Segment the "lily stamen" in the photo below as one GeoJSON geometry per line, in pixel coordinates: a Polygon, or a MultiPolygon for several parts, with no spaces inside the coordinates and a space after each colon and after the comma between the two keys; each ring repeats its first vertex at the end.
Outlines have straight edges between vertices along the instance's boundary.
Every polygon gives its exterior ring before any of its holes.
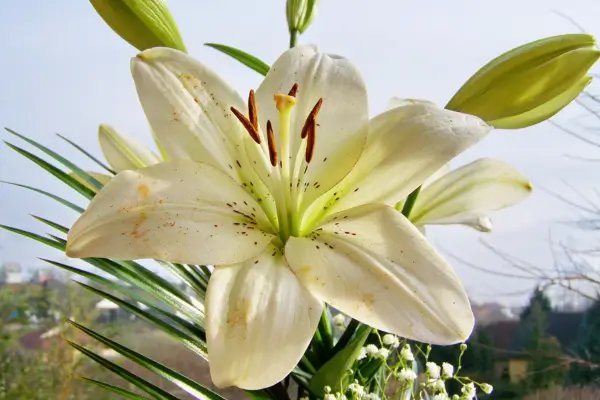
{"type": "Polygon", "coordinates": [[[305,162],[310,163],[314,155],[316,134],[316,120],[308,118],[310,119],[306,121],[308,126],[307,131],[307,143],[305,157],[305,162]]]}
{"type": "Polygon", "coordinates": [[[295,83],[288,93],[289,96],[296,97],[296,95],[298,91],[299,86],[298,83],[295,83]]]}
{"type": "Polygon", "coordinates": [[[301,132],[301,137],[302,139],[306,138],[308,131],[309,125],[311,120],[315,122],[316,122],[316,118],[321,107],[323,102],[323,98],[320,98],[315,105],[309,114],[305,122],[301,132]]]}
{"type": "Polygon", "coordinates": [[[230,107],[231,112],[234,114],[247,131],[252,139],[258,144],[262,143],[261,142],[260,136],[257,129],[251,121],[239,111],[234,107],[230,107]]]}
{"type": "Polygon", "coordinates": [[[274,168],[277,164],[277,153],[273,129],[270,120],[268,120],[267,123],[267,136],[268,142],[269,156],[271,164],[274,168]]]}
{"type": "Polygon", "coordinates": [[[255,94],[254,90],[250,90],[248,100],[249,119],[252,124],[257,132],[258,132],[258,118],[257,109],[255,101],[255,94]]]}

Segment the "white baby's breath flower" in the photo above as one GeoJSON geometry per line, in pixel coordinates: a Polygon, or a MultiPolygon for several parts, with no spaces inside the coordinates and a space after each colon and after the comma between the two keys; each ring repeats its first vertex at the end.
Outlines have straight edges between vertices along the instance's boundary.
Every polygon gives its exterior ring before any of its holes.
{"type": "Polygon", "coordinates": [[[471,382],[462,387],[461,390],[462,394],[461,399],[467,400],[471,400],[475,397],[476,393],[476,389],[474,384],[475,383],[471,382]]]}
{"type": "Polygon", "coordinates": [[[298,400],[309,400],[309,397],[308,397],[304,396],[306,397],[302,397],[298,400]]]}
{"type": "Polygon", "coordinates": [[[493,390],[493,386],[489,384],[485,383],[484,383],[480,385],[481,390],[485,393],[487,394],[491,394],[493,390]]]}
{"type": "Polygon", "coordinates": [[[329,386],[324,386],[324,393],[329,394],[327,393],[331,393],[331,387],[329,386]]]}
{"type": "Polygon", "coordinates": [[[363,399],[366,400],[380,400],[380,398],[378,394],[374,393],[368,393],[363,396],[363,399]]]}
{"type": "Polygon", "coordinates": [[[443,380],[441,379],[433,379],[427,382],[427,387],[431,389],[433,391],[437,393],[445,393],[446,391],[445,384],[443,380]]]}
{"type": "Polygon", "coordinates": [[[389,356],[390,352],[388,349],[384,348],[380,348],[375,356],[384,360],[386,360],[389,356]]]}
{"type": "Polygon", "coordinates": [[[372,344],[368,344],[368,345],[364,347],[366,352],[369,356],[374,356],[378,353],[379,349],[376,345],[372,344]]]}
{"type": "Polygon", "coordinates": [[[448,379],[452,377],[453,377],[454,371],[454,366],[446,362],[443,362],[442,367],[442,376],[444,379],[448,379]]]}
{"type": "Polygon", "coordinates": [[[367,352],[365,347],[364,347],[360,348],[360,349],[356,359],[359,360],[361,360],[367,357],[367,352]]]}
{"type": "Polygon", "coordinates": [[[440,370],[441,370],[440,366],[433,362],[427,362],[426,365],[426,372],[428,379],[438,379],[440,376],[440,370]]]}
{"type": "Polygon", "coordinates": [[[432,400],[448,400],[450,399],[448,395],[449,394],[443,393],[439,393],[437,394],[432,396],[431,399],[432,400]]]}
{"type": "Polygon", "coordinates": [[[363,386],[362,386],[356,382],[354,382],[349,385],[348,386],[348,390],[353,393],[353,395],[359,398],[363,396],[365,394],[365,390],[363,386]]]}
{"type": "Polygon", "coordinates": [[[118,173],[98,193],[67,234],[66,255],[75,258],[156,259],[187,264],[214,266],[205,297],[206,339],[212,379],[218,387],[235,386],[252,390],[268,387],[282,380],[296,365],[315,334],[325,302],[353,318],[387,332],[428,343],[449,344],[468,337],[475,323],[465,290],[456,273],[412,223],[393,207],[436,171],[484,137],[492,129],[477,117],[450,111],[422,101],[414,101],[369,118],[368,95],[360,73],[346,58],[319,53],[315,46],[303,45],[286,51],[275,62],[256,92],[250,91],[247,102],[214,72],[182,51],[159,47],[145,50],[132,60],[131,68],[139,99],[156,139],[172,161],[118,173]],[[369,288],[350,291],[348,287],[369,288]]]}
{"type": "Polygon", "coordinates": [[[398,378],[400,382],[412,381],[416,379],[417,377],[416,373],[413,370],[404,368],[400,370],[398,374],[398,378]]]}
{"type": "Polygon", "coordinates": [[[337,400],[335,395],[330,393],[326,393],[328,394],[325,394],[323,398],[325,399],[323,400],[337,400]]]}
{"type": "Polygon", "coordinates": [[[334,325],[339,327],[343,327],[345,326],[346,318],[344,314],[338,313],[333,318],[334,325]]]}
{"type": "Polygon", "coordinates": [[[414,356],[412,352],[409,344],[405,344],[400,353],[401,356],[404,361],[414,361],[414,356]]]}

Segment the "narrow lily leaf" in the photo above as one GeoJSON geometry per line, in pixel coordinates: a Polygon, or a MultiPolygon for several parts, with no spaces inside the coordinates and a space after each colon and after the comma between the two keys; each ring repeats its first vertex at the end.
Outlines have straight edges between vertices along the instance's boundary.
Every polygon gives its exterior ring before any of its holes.
{"type": "Polygon", "coordinates": [[[18,137],[42,151],[50,156],[65,166],[78,175],[92,186],[98,190],[102,188],[103,184],[73,163],[65,158],[61,156],[57,153],[42,145],[35,141],[8,128],[5,128],[8,132],[18,137]]]}
{"type": "Polygon", "coordinates": [[[228,46],[220,44],[210,43],[205,43],[205,45],[220,51],[233,58],[257,72],[265,77],[270,68],[268,65],[259,59],[247,53],[235,48],[228,46]]]}
{"type": "Polygon", "coordinates": [[[61,225],[55,223],[51,221],[35,215],[30,215],[34,218],[39,221],[48,225],[58,230],[63,233],[68,233],[68,229],[65,227],[61,225]]]}
{"type": "Polygon", "coordinates": [[[56,249],[64,251],[65,249],[65,245],[55,240],[50,239],[37,234],[16,228],[4,225],[0,225],[0,228],[29,238],[35,240],[39,242],[47,245],[56,249]]]}
{"type": "Polygon", "coordinates": [[[113,175],[117,173],[97,158],[87,151],[69,139],[59,134],[57,134],[60,138],[66,141],[93,161],[108,172],[113,175]]]}
{"type": "Polygon", "coordinates": [[[225,400],[223,397],[200,384],[177,372],[116,342],[111,340],[100,334],[73,321],[68,322],[78,329],[132,361],[167,380],[168,380],[183,390],[199,399],[216,400],[225,400]]]}
{"type": "Polygon", "coordinates": [[[85,377],[81,376],[76,376],[77,379],[93,384],[118,395],[126,399],[137,400],[151,400],[147,397],[144,397],[140,395],[120,387],[115,386],[85,377]]]}
{"type": "Polygon", "coordinates": [[[132,384],[151,395],[156,399],[161,400],[180,400],[164,390],[140,377],[130,372],[116,364],[85,348],[71,341],[67,340],[68,344],[91,359],[132,384]]]}
{"type": "Polygon", "coordinates": [[[88,199],[94,198],[95,194],[94,192],[75,180],[66,173],[47,162],[27,151],[10,143],[5,142],[9,147],[32,161],[54,176],[56,177],[66,184],[74,189],[88,199]]]}
{"type": "Polygon", "coordinates": [[[77,212],[82,213],[84,212],[84,209],[60,197],[45,191],[29,186],[21,184],[10,182],[4,181],[0,181],[2,183],[10,184],[11,185],[24,188],[44,195],[70,208],[77,212]]]}
{"type": "Polygon", "coordinates": [[[323,365],[314,375],[309,384],[310,391],[319,397],[324,396],[324,386],[330,386],[334,393],[340,390],[343,378],[347,372],[352,366],[371,331],[369,326],[363,325],[357,330],[356,337],[345,348],[340,351],[332,358],[323,365]]]}
{"type": "MultiPolygon", "coordinates": [[[[112,176],[105,174],[94,172],[90,172],[86,171],[87,174],[95,179],[99,182],[104,186],[112,177],[112,176]]],[[[96,188],[96,187],[88,182],[77,174],[72,172],[68,175],[73,178],[77,181],[96,193],[100,190],[96,188]]]]}
{"type": "Polygon", "coordinates": [[[80,282],[75,282],[84,288],[116,304],[122,308],[145,320],[184,344],[189,348],[205,358],[207,358],[207,351],[205,343],[192,335],[189,332],[185,332],[166,322],[149,312],[145,311],[138,307],[128,302],[101,290],[80,282]]]}

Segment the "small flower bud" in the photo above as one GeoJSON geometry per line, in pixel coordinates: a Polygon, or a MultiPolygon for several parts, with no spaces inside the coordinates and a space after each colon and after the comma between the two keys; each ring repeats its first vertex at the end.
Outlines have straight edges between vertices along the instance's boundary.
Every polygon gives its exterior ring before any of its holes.
{"type": "Polygon", "coordinates": [[[328,393],[330,394],[325,394],[323,398],[325,400],[336,400],[336,399],[335,395],[328,393]]]}
{"type": "Polygon", "coordinates": [[[382,341],[384,345],[389,346],[395,348],[399,347],[400,342],[397,336],[391,334],[387,334],[383,336],[382,341]]]}
{"type": "Polygon", "coordinates": [[[404,361],[414,361],[414,356],[409,345],[407,344],[405,344],[400,353],[401,356],[404,361]]]}
{"type": "Polygon", "coordinates": [[[466,351],[467,347],[468,347],[466,343],[461,343],[460,346],[460,351],[462,352],[466,351]]]}
{"type": "Polygon", "coordinates": [[[289,31],[297,31],[302,34],[309,26],[316,15],[317,8],[319,4],[319,0],[288,0],[286,4],[286,15],[289,31]]]}
{"type": "Polygon", "coordinates": [[[493,386],[486,383],[484,383],[480,385],[481,390],[485,393],[487,394],[491,394],[493,390],[493,386]]]}
{"type": "Polygon", "coordinates": [[[492,126],[505,129],[515,129],[530,126],[546,120],[558,112],[576,98],[591,81],[591,77],[587,76],[588,71],[600,57],[600,50],[596,49],[594,37],[586,34],[570,34],[546,38],[520,46],[494,59],[482,68],[466,82],[445,107],[448,109],[478,116],[492,126]]]}
{"type": "Polygon", "coordinates": [[[346,318],[344,314],[338,313],[333,317],[333,321],[334,325],[339,327],[343,327],[345,326],[346,318]]]}
{"type": "Polygon", "coordinates": [[[130,44],[141,51],[154,47],[168,47],[187,52],[177,27],[166,5],[163,0],[90,0],[96,11],[113,31],[130,44]]]}
{"type": "Polygon", "coordinates": [[[327,393],[331,393],[331,387],[329,386],[325,386],[324,389],[324,393],[329,394],[327,393]]]}

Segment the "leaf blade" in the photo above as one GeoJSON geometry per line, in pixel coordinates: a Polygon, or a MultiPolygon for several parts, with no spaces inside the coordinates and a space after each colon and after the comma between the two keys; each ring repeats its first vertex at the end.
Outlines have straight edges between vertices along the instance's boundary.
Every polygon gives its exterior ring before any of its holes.
{"type": "Polygon", "coordinates": [[[270,68],[268,65],[261,60],[241,50],[228,46],[220,44],[212,43],[205,43],[206,46],[213,48],[233,58],[257,72],[262,75],[266,76],[270,68]]]}

